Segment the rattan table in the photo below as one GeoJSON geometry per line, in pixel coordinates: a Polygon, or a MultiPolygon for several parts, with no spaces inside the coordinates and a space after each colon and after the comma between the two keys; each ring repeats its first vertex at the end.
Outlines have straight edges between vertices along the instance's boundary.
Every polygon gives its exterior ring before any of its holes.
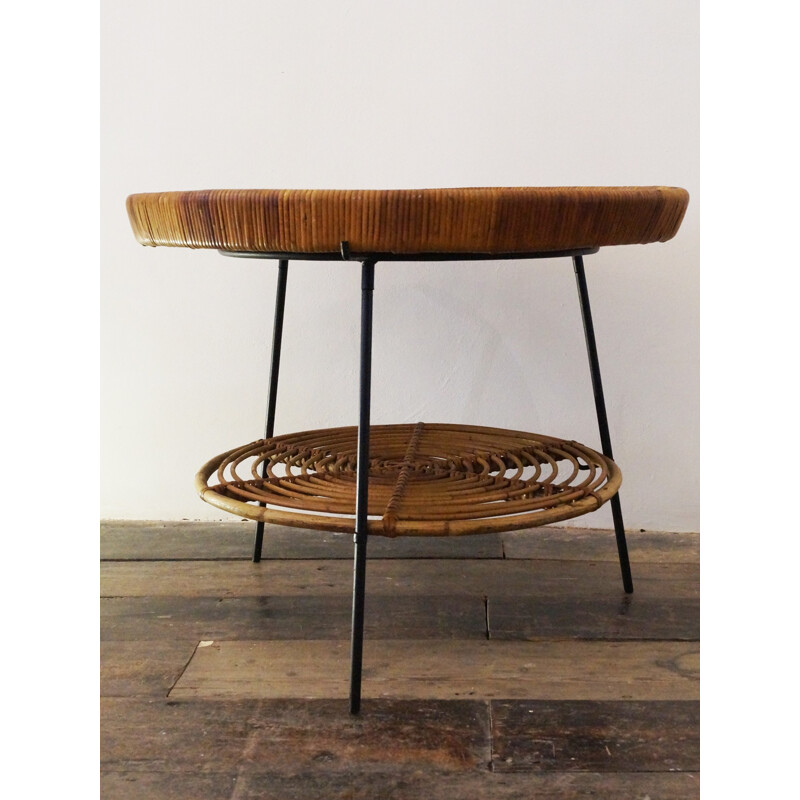
{"type": "Polygon", "coordinates": [[[261,559],[264,523],[354,533],[355,544],[350,699],[352,714],[360,710],[367,536],[429,535],[454,536],[527,528],[586,514],[610,500],[625,592],[633,591],[619,496],[621,473],[613,459],[583,259],[604,246],[668,241],[677,233],[689,201],[686,190],[668,187],[573,187],[565,188],[471,188],[423,190],[219,190],[134,194],[127,198],[128,215],[140,244],[218,249],[223,255],[278,260],[278,275],[265,438],[232,449],[209,460],[195,476],[201,498],[221,509],[257,521],[253,561],[261,559]],[[574,441],[520,431],[439,423],[370,426],[372,303],[376,263],[413,260],[444,261],[556,258],[571,257],[576,277],[601,440],[601,453],[574,441]],[[356,426],[273,435],[288,262],[297,259],[357,261],[362,270],[359,422],[356,426]]]}

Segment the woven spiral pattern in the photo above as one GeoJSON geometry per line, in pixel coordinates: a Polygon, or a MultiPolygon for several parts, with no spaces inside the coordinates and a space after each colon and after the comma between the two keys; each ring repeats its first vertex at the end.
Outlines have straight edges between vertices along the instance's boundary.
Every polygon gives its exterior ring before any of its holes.
{"type": "Polygon", "coordinates": [[[542,187],[399,190],[215,190],[133,194],[127,198],[127,209],[134,234],[141,245],[220,249],[233,252],[317,254],[339,254],[341,241],[347,241],[353,254],[519,254],[666,241],[676,235],[690,199],[683,188],[657,187],[542,187]]]}
{"type": "MultiPolygon", "coordinates": [[[[372,426],[370,432],[369,491],[369,533],[381,535],[461,535],[520,529],[566,519],[595,510],[618,491],[622,476],[615,462],[577,442],[523,432],[481,427],[418,423],[414,425],[372,426]]],[[[343,532],[353,532],[356,492],[357,427],[345,427],[296,433],[253,442],[211,459],[196,475],[196,487],[204,501],[243,517],[291,526],[343,532]]]]}

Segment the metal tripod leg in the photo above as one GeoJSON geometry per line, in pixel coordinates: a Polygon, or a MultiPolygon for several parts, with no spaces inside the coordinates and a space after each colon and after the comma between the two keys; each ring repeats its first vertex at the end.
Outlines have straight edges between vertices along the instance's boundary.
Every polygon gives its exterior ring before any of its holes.
{"type": "Polygon", "coordinates": [[[371,375],[373,295],[375,262],[367,260],[362,263],[361,337],[360,344],[360,399],[357,456],[356,509],[353,600],[352,615],[350,701],[350,713],[354,715],[360,712],[363,639],[366,559],[368,510],[368,493],[371,375]]]}
{"type": "MultiPolygon", "coordinates": [[[[573,261],[579,296],[596,409],[603,453],[606,457],[613,459],[609,430],[591,312],[582,256],[573,256],[573,261]]],[[[633,585],[619,495],[617,494],[610,500],[624,589],[626,593],[633,593],[633,585]]]]}
{"type": "MultiPolygon", "coordinates": [[[[288,269],[288,260],[279,260],[272,348],[268,400],[265,430],[265,438],[272,438],[274,431],[274,425],[282,336],[286,288],[288,269]]],[[[257,522],[252,562],[259,562],[261,558],[263,541],[264,521],[257,522]]],[[[261,477],[265,478],[267,474],[266,467],[266,461],[261,466],[261,477]]]]}

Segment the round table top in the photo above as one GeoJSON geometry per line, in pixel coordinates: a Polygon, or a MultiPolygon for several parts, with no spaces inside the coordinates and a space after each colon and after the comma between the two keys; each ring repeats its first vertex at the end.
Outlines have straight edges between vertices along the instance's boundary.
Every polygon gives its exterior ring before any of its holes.
{"type": "Polygon", "coordinates": [[[530,254],[666,241],[677,233],[690,199],[685,189],[670,187],[520,187],[401,190],[212,190],[133,194],[127,198],[127,208],[134,234],[141,244],[217,249],[230,252],[338,256],[344,241],[352,254],[377,255],[471,254],[496,255],[530,254]]]}

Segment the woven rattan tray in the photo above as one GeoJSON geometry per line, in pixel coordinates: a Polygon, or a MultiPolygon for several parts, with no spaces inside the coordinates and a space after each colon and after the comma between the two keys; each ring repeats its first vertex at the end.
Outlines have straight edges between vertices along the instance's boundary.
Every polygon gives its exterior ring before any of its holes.
{"type": "Polygon", "coordinates": [[[141,244],[221,249],[234,252],[312,254],[339,254],[341,242],[347,241],[353,253],[375,254],[478,253],[490,254],[529,253],[665,241],[676,235],[688,203],[688,192],[678,187],[523,187],[519,188],[469,188],[409,190],[213,190],[134,194],[127,198],[127,209],[135,236],[141,244]]]}
{"type": "MultiPolygon", "coordinates": [[[[415,425],[372,426],[370,432],[368,529],[370,534],[450,536],[512,530],[550,523],[593,511],[618,491],[622,476],[614,461],[576,442],[524,432],[482,427],[419,423],[415,425]]],[[[357,428],[346,427],[289,434],[252,442],[209,460],[196,475],[196,487],[205,501],[242,517],[291,526],[352,533],[356,498],[357,428]]]]}

